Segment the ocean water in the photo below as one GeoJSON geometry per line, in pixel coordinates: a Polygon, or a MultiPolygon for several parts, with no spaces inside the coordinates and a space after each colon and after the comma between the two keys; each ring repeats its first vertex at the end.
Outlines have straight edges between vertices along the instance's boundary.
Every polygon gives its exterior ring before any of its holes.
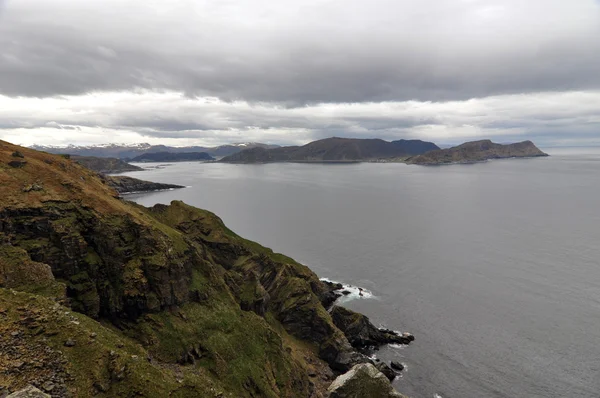
{"type": "Polygon", "coordinates": [[[133,200],[146,206],[178,200],[216,212],[235,232],[305,263],[320,276],[365,288],[371,294],[343,304],[368,315],[375,324],[413,333],[417,340],[409,346],[384,347],[375,354],[381,359],[402,361],[408,369],[394,384],[398,390],[412,397],[600,397],[600,150],[549,150],[550,158],[501,160],[471,165],[425,167],[396,164],[371,164],[327,165],[291,164],[241,165],[190,163],[141,165],[153,169],[127,175],[153,181],[186,185],[187,189],[129,196],[133,200]]]}

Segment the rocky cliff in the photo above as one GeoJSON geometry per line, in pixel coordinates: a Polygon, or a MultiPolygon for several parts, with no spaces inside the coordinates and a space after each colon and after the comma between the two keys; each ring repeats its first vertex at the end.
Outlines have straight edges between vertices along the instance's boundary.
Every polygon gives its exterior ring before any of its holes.
{"type": "Polygon", "coordinates": [[[374,345],[398,340],[398,336],[388,331],[377,331],[362,315],[338,310],[334,320],[327,309],[335,297],[331,286],[320,281],[311,270],[291,259],[236,235],[214,214],[178,202],[147,208],[125,201],[95,173],[66,158],[23,148],[0,141],[0,269],[0,394],[32,385],[55,397],[117,396],[232,397],[323,397],[336,374],[348,371],[357,364],[371,362],[355,348],[369,339],[376,339],[374,345]]]}
{"type": "Polygon", "coordinates": [[[407,159],[407,163],[411,164],[430,165],[461,163],[470,163],[494,159],[511,158],[534,157],[549,156],[540,150],[530,141],[525,141],[517,143],[504,145],[494,143],[489,140],[468,142],[452,148],[431,151],[424,154],[407,159]]]}

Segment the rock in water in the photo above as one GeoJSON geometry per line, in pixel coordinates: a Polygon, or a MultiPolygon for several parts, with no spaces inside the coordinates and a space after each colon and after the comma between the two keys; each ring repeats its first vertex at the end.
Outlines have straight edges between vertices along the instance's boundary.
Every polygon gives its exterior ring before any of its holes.
{"type": "Polygon", "coordinates": [[[328,389],[328,398],[405,398],[404,396],[395,391],[387,377],[382,373],[373,365],[369,363],[363,363],[355,366],[348,372],[340,376],[332,383],[328,389]]]}
{"type": "Polygon", "coordinates": [[[27,387],[19,391],[13,393],[7,396],[9,397],[6,398],[51,398],[51,396],[32,386],[27,386],[27,387]]]}
{"type": "Polygon", "coordinates": [[[379,362],[375,364],[375,367],[382,373],[391,381],[393,381],[396,377],[396,372],[389,366],[384,362],[379,362]]]}
{"type": "Polygon", "coordinates": [[[398,371],[403,371],[404,369],[404,365],[401,363],[396,361],[392,361],[391,364],[391,368],[398,371]]]}

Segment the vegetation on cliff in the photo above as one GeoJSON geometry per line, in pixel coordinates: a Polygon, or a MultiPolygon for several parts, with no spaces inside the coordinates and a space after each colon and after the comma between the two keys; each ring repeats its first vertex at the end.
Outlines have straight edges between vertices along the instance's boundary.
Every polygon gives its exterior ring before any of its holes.
{"type": "Polygon", "coordinates": [[[214,214],[178,202],[147,208],[119,199],[117,192],[95,173],[66,158],[19,147],[0,141],[0,259],[0,386],[13,391],[31,384],[55,396],[84,396],[265,397],[321,397],[337,372],[344,372],[369,359],[355,350],[349,340],[351,328],[340,330],[323,304],[331,304],[331,288],[304,265],[234,234],[214,214]]]}

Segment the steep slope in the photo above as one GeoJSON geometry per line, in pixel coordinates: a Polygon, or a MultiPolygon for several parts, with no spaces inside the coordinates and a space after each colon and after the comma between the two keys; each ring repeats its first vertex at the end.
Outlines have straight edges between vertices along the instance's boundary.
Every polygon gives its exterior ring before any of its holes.
{"type": "Polygon", "coordinates": [[[87,156],[69,156],[78,163],[91,170],[101,173],[118,173],[132,171],[140,171],[144,169],[127,163],[117,158],[103,158],[87,156]]]}
{"type": "Polygon", "coordinates": [[[130,160],[132,162],[175,162],[198,161],[209,161],[215,159],[206,152],[183,152],[179,153],[161,152],[157,152],[155,153],[147,153],[136,157],[130,160]]]}
{"type": "Polygon", "coordinates": [[[270,149],[259,148],[249,149],[227,157],[223,158],[222,162],[240,163],[283,162],[289,161],[296,162],[333,162],[356,161],[365,161],[387,159],[401,159],[416,154],[423,153],[428,150],[439,148],[434,144],[416,140],[408,141],[403,140],[390,142],[379,139],[354,139],[333,137],[312,142],[300,147],[285,147],[270,149]]]}
{"type": "MultiPolygon", "coordinates": [[[[0,385],[14,391],[30,383],[59,396],[132,396],[321,397],[334,376],[330,368],[341,373],[368,359],[351,346],[348,336],[336,326],[323,304],[332,302],[331,288],[303,265],[232,233],[216,215],[178,202],[146,208],[123,200],[95,173],[63,157],[22,148],[0,141],[0,254],[0,385]]],[[[383,342],[406,342],[402,337],[383,331],[383,342]]]]}
{"type": "Polygon", "coordinates": [[[482,161],[492,159],[549,156],[540,150],[530,141],[525,141],[508,145],[496,144],[489,140],[468,142],[452,148],[432,151],[425,154],[413,157],[407,160],[407,163],[413,164],[430,165],[458,163],[468,163],[482,161]]]}

